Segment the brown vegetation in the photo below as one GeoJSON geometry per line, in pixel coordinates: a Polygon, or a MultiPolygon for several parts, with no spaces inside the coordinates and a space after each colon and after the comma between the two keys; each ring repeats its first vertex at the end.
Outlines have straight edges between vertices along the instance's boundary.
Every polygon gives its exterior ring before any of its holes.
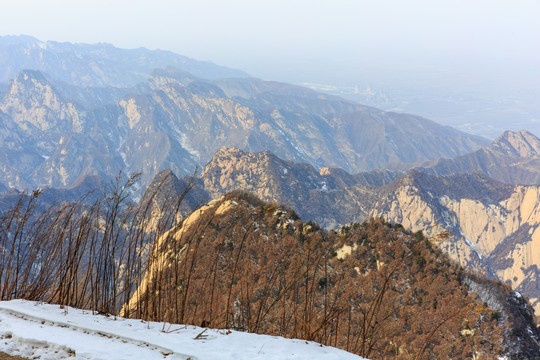
{"type": "Polygon", "coordinates": [[[263,202],[249,193],[233,192],[201,209],[177,224],[177,213],[192,184],[168,198],[169,211],[160,210],[157,218],[152,217],[159,186],[137,206],[128,206],[129,189],[137,176],[124,180],[119,176],[102,200],[88,205],[83,202],[67,203],[39,210],[39,192],[20,198],[11,211],[0,217],[0,296],[2,300],[21,298],[58,303],[102,312],[152,320],[225,328],[311,340],[337,347],[374,359],[490,358],[507,352],[503,339],[514,326],[511,318],[487,307],[475,292],[469,291],[463,270],[453,264],[419,233],[413,234],[379,220],[343,227],[337,232],[325,232],[312,222],[303,223],[294,212],[282,206],[263,202]]]}
{"type": "MultiPolygon", "coordinates": [[[[124,303],[128,300],[148,267],[147,258],[155,238],[174,225],[176,210],[155,219],[151,216],[151,199],[142,206],[129,206],[130,190],[139,175],[126,178],[119,174],[99,200],[88,204],[84,198],[77,202],[55,204],[43,209],[39,200],[42,191],[35,191],[30,195],[22,194],[10,210],[0,216],[0,301],[20,298],[62,304],[109,314],[116,314],[124,303]]],[[[189,183],[182,193],[176,195],[179,204],[190,189],[189,183]]]]}
{"type": "Polygon", "coordinates": [[[146,287],[133,298],[127,311],[134,317],[256,332],[311,340],[338,347],[371,358],[429,359],[434,358],[490,358],[503,352],[503,325],[499,323],[497,313],[487,307],[462,283],[463,271],[438,252],[421,234],[408,234],[400,227],[393,227],[380,220],[344,227],[338,232],[326,233],[315,225],[298,220],[293,212],[275,204],[262,203],[246,193],[233,193],[202,212],[195,222],[170,232],[157,252],[168,256],[155,261],[156,268],[147,279],[146,287]],[[337,251],[345,246],[350,247],[350,254],[338,258],[337,251]]]}
{"type": "Polygon", "coordinates": [[[24,360],[26,359],[18,356],[14,356],[1,352],[0,353],[0,360],[24,360]]]}

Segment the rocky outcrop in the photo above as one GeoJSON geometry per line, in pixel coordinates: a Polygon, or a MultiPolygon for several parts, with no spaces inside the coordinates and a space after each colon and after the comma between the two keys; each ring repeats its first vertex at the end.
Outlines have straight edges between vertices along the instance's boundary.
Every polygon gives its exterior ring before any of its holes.
{"type": "Polygon", "coordinates": [[[266,200],[283,202],[295,210],[305,220],[315,221],[330,229],[351,222],[361,222],[367,219],[381,217],[393,223],[399,223],[411,231],[422,231],[452,258],[464,266],[502,280],[529,297],[537,312],[540,313],[540,289],[537,282],[539,276],[540,252],[540,186],[516,186],[497,182],[480,173],[442,176],[429,175],[421,171],[413,171],[391,182],[375,183],[365,183],[368,174],[351,175],[341,170],[323,169],[319,174],[310,166],[283,161],[269,152],[253,154],[234,149],[221,149],[202,172],[200,181],[213,198],[233,189],[243,189],[254,193],[266,200]]]}
{"type": "Polygon", "coordinates": [[[271,152],[250,153],[238,149],[221,148],[203,170],[200,177],[203,187],[214,199],[231,190],[240,189],[253,193],[263,200],[283,203],[295,209],[302,218],[315,221],[327,228],[332,228],[359,218],[365,219],[370,208],[376,197],[375,187],[388,184],[402,173],[377,170],[351,175],[340,169],[334,168],[323,168],[317,172],[312,165],[282,160],[271,152]]]}

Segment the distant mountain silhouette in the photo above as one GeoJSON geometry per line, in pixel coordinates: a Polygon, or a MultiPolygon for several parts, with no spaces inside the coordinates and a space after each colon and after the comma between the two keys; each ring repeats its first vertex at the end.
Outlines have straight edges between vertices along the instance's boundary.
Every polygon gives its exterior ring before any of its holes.
{"type": "Polygon", "coordinates": [[[0,82],[6,83],[23,70],[29,69],[36,70],[46,73],[49,77],[62,82],[80,87],[103,87],[110,86],[122,88],[131,87],[139,83],[144,82],[154,69],[172,66],[204,78],[243,77],[248,75],[244,72],[216,65],[210,62],[199,61],[167,51],[157,50],[150,50],[142,48],[128,50],[117,48],[110,44],[105,43],[95,44],[75,44],[67,42],[44,41],[28,36],[0,36],[0,82]]]}
{"type": "Polygon", "coordinates": [[[540,139],[525,130],[517,132],[507,131],[490,144],[472,153],[460,156],[450,159],[440,159],[432,163],[423,165],[420,169],[427,172],[440,175],[444,175],[461,172],[472,173],[480,171],[496,180],[507,183],[527,185],[540,184],[540,139]]]}

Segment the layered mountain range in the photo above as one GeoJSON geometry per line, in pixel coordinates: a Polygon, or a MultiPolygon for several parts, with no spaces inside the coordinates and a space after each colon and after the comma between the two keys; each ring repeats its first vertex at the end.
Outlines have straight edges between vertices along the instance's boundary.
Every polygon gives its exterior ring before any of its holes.
{"type": "Polygon", "coordinates": [[[459,264],[507,283],[528,297],[540,314],[540,288],[537,280],[540,275],[540,140],[527,132],[506,132],[493,142],[443,126],[418,116],[387,112],[297,86],[252,78],[242,72],[160,51],[118,49],[106,44],[90,45],[44,42],[28,37],[0,37],[0,157],[0,205],[3,211],[16,201],[17,191],[46,187],[42,197],[48,204],[76,199],[95,188],[101,188],[119,174],[141,173],[136,193],[140,198],[139,207],[148,207],[153,217],[181,220],[189,215],[193,209],[236,189],[247,191],[266,201],[283,203],[295,211],[303,220],[315,222],[328,229],[339,229],[343,225],[378,218],[401,224],[408,231],[422,231],[433,246],[437,246],[459,264]],[[187,196],[181,207],[176,207],[181,196],[187,196]]]}
{"type": "Polygon", "coordinates": [[[34,39],[9,37],[0,41],[6,86],[0,101],[2,175],[0,180],[5,186],[23,189],[47,186],[56,187],[69,187],[86,175],[114,176],[121,168],[128,172],[143,172],[141,186],[145,187],[159,171],[170,167],[178,176],[193,173],[196,167],[204,165],[223,145],[254,152],[269,150],[281,157],[294,161],[307,162],[318,168],[325,166],[340,167],[350,172],[387,167],[393,164],[406,168],[415,163],[466,154],[487,143],[485,139],[463,133],[416,116],[386,112],[296,86],[239,76],[243,73],[158,52],[141,49],[132,51],[117,49],[109,45],[84,45],[43,43],[34,39]],[[121,68],[128,57],[133,65],[121,68]],[[18,70],[26,65],[33,70],[18,70]],[[160,66],[166,69],[148,70],[160,66]]]}
{"type": "MultiPolygon", "coordinates": [[[[236,149],[223,148],[218,151],[200,174],[200,187],[207,193],[209,198],[216,198],[229,191],[240,189],[252,192],[262,199],[286,204],[295,210],[302,219],[314,221],[329,229],[352,222],[362,222],[368,219],[381,217],[393,223],[399,223],[411,231],[422,231],[452,258],[464,266],[502,280],[530,297],[535,309],[540,312],[540,290],[538,282],[540,258],[535,255],[540,253],[540,185],[529,186],[506,184],[492,179],[478,168],[470,172],[445,175],[433,175],[430,169],[422,168],[412,170],[405,175],[389,171],[372,171],[352,175],[338,168],[323,168],[319,171],[309,164],[286,161],[267,151],[253,154],[236,149]]],[[[534,151],[522,151],[537,145],[540,141],[526,132],[513,133],[507,132],[493,143],[474,154],[490,152],[497,148],[499,158],[509,159],[501,165],[517,169],[537,155],[534,151]],[[509,144],[504,151],[502,144],[509,144]]],[[[453,160],[459,162],[463,157],[453,160]]]]}
{"type": "Polygon", "coordinates": [[[483,147],[472,153],[467,154],[450,159],[444,158],[430,163],[424,164],[420,167],[422,171],[439,175],[446,175],[456,173],[468,173],[481,172],[490,177],[496,180],[507,183],[525,185],[537,184],[540,183],[540,139],[525,130],[517,132],[507,131],[504,133],[488,146],[483,147]]]}

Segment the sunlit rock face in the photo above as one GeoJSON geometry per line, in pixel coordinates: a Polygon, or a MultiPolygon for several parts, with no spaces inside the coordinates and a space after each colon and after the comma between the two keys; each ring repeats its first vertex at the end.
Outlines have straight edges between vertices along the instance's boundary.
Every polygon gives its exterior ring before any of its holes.
{"type": "Polygon", "coordinates": [[[477,175],[475,181],[469,181],[463,175],[442,177],[420,176],[411,184],[402,185],[375,207],[369,215],[380,216],[394,222],[402,223],[405,227],[414,231],[421,230],[437,241],[442,249],[458,262],[469,268],[490,274],[509,284],[529,297],[537,313],[540,313],[540,292],[537,281],[540,262],[540,186],[511,186],[495,183],[490,179],[477,175]],[[460,193],[457,187],[444,189],[428,184],[432,181],[443,183],[464,181],[476,188],[475,193],[460,193]],[[437,240],[437,236],[447,230],[451,237],[437,240]]]}
{"type": "Polygon", "coordinates": [[[540,290],[537,285],[538,269],[540,262],[540,186],[517,186],[497,182],[480,173],[439,176],[431,175],[415,170],[399,178],[397,173],[360,173],[352,176],[342,170],[325,168],[318,172],[310,165],[287,162],[268,152],[249,153],[236,149],[224,148],[217,152],[201,174],[201,180],[210,196],[215,198],[228,191],[239,189],[247,190],[266,200],[283,202],[295,210],[305,220],[313,220],[330,229],[346,223],[381,217],[393,223],[400,223],[409,230],[423,232],[446,253],[465,267],[501,279],[530,298],[537,311],[540,311],[540,290]]]}

